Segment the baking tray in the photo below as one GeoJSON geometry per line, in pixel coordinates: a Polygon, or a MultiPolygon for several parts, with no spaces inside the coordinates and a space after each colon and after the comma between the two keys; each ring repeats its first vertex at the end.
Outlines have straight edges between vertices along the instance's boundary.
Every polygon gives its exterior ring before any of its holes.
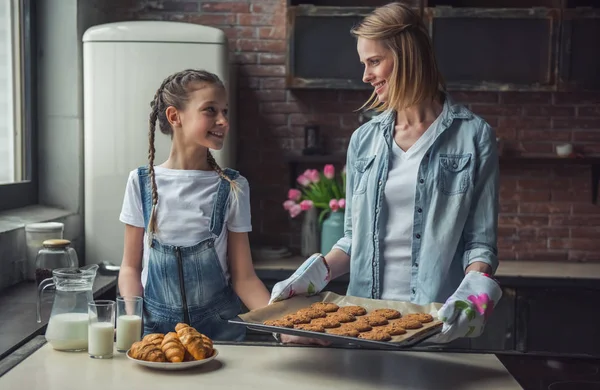
{"type": "Polygon", "coordinates": [[[286,334],[327,340],[335,344],[350,344],[372,348],[385,349],[404,349],[412,347],[422,342],[441,331],[443,323],[437,319],[437,312],[442,305],[437,303],[426,305],[417,305],[407,302],[380,300],[339,295],[331,292],[323,292],[310,297],[302,296],[296,296],[241,315],[239,320],[229,320],[230,323],[245,326],[249,329],[264,332],[286,334]],[[364,307],[368,312],[381,308],[391,308],[400,311],[402,315],[421,312],[431,314],[434,318],[433,322],[423,324],[422,328],[414,330],[407,330],[407,334],[392,337],[392,341],[376,341],[305,330],[264,325],[263,321],[279,318],[287,314],[293,313],[318,301],[331,302],[341,306],[356,305],[364,307]]]}

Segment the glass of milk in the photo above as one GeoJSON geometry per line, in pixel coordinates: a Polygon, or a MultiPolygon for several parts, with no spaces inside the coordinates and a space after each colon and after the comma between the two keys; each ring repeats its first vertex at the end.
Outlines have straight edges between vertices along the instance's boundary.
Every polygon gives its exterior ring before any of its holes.
{"type": "Polygon", "coordinates": [[[127,352],[133,343],[141,340],[142,330],[142,320],[143,298],[138,296],[117,297],[117,312],[116,347],[118,352],[127,352]]]}
{"type": "Polygon", "coordinates": [[[115,301],[109,300],[97,300],[88,303],[88,312],[89,316],[88,327],[88,353],[91,358],[112,358],[113,356],[115,321],[115,301]]]}

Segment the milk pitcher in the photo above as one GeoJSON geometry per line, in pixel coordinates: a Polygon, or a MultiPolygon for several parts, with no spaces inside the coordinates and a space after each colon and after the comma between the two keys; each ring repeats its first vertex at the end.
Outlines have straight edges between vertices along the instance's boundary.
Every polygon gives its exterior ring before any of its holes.
{"type": "Polygon", "coordinates": [[[38,290],[37,313],[37,322],[41,324],[41,311],[43,292],[50,287],[54,287],[55,291],[54,299],[45,336],[49,344],[56,350],[69,351],[86,351],[88,346],[88,302],[93,301],[93,283],[99,266],[95,264],[79,268],[62,268],[53,270],[51,278],[44,279],[39,285],[38,290]]]}

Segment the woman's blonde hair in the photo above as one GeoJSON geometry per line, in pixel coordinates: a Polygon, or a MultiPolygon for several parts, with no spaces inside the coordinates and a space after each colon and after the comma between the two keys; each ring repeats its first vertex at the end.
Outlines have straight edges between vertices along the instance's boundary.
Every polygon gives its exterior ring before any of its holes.
{"type": "Polygon", "coordinates": [[[363,19],[359,24],[351,29],[351,33],[354,37],[380,41],[392,54],[394,63],[391,77],[388,81],[389,96],[386,102],[379,102],[375,91],[361,108],[374,109],[381,112],[390,109],[402,110],[407,107],[426,101],[432,101],[439,97],[440,90],[445,90],[445,84],[442,76],[438,69],[432,44],[428,31],[419,14],[412,9],[398,2],[394,2],[377,8],[363,19]]]}
{"type": "MultiPolygon", "coordinates": [[[[155,139],[156,121],[161,132],[167,135],[173,135],[173,130],[166,116],[166,109],[171,106],[179,110],[184,110],[189,100],[191,92],[197,89],[199,84],[215,86],[221,88],[226,88],[218,76],[208,71],[191,69],[187,69],[168,76],[162,83],[156,92],[150,105],[151,109],[149,117],[149,148],[148,155],[151,184],[152,206],[148,228],[149,238],[157,232],[157,213],[158,193],[156,184],[154,167],[155,151],[154,141],[155,139]]],[[[228,177],[218,164],[209,150],[207,150],[207,160],[210,167],[223,179],[230,183],[235,200],[239,191],[238,183],[228,177]]]]}

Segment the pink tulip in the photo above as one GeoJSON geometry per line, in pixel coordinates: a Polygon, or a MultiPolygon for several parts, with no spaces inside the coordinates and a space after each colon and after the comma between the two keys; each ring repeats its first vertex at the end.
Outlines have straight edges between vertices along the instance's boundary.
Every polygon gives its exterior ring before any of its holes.
{"type": "Polygon", "coordinates": [[[338,203],[339,207],[343,209],[345,209],[346,203],[345,199],[343,198],[338,201],[338,203]]]}
{"type": "Polygon", "coordinates": [[[291,200],[285,200],[287,201],[283,202],[283,208],[286,210],[290,210],[296,203],[295,201],[291,200]]]}
{"type": "Polygon", "coordinates": [[[300,214],[302,210],[300,205],[299,204],[295,204],[289,209],[289,213],[292,218],[294,218],[300,214]]]}
{"type": "Polygon", "coordinates": [[[300,204],[302,211],[306,211],[312,208],[313,206],[313,201],[309,200],[305,200],[300,203],[300,204]]]}
{"type": "Polygon", "coordinates": [[[331,164],[326,164],[324,168],[324,176],[328,179],[333,179],[335,175],[335,167],[331,164]]]}
{"type": "Polygon", "coordinates": [[[308,177],[303,174],[297,178],[297,182],[302,186],[304,187],[308,186],[311,182],[311,181],[308,177]]]}
{"type": "Polygon", "coordinates": [[[311,182],[316,184],[317,183],[320,181],[320,175],[318,170],[310,170],[309,174],[307,176],[310,180],[311,182]]]}
{"type": "Polygon", "coordinates": [[[295,202],[299,201],[302,195],[301,191],[296,189],[290,189],[288,192],[288,199],[289,199],[295,202]]]}
{"type": "Polygon", "coordinates": [[[337,200],[335,199],[331,199],[329,203],[329,206],[331,210],[335,212],[336,211],[339,209],[339,204],[337,200]]]}

